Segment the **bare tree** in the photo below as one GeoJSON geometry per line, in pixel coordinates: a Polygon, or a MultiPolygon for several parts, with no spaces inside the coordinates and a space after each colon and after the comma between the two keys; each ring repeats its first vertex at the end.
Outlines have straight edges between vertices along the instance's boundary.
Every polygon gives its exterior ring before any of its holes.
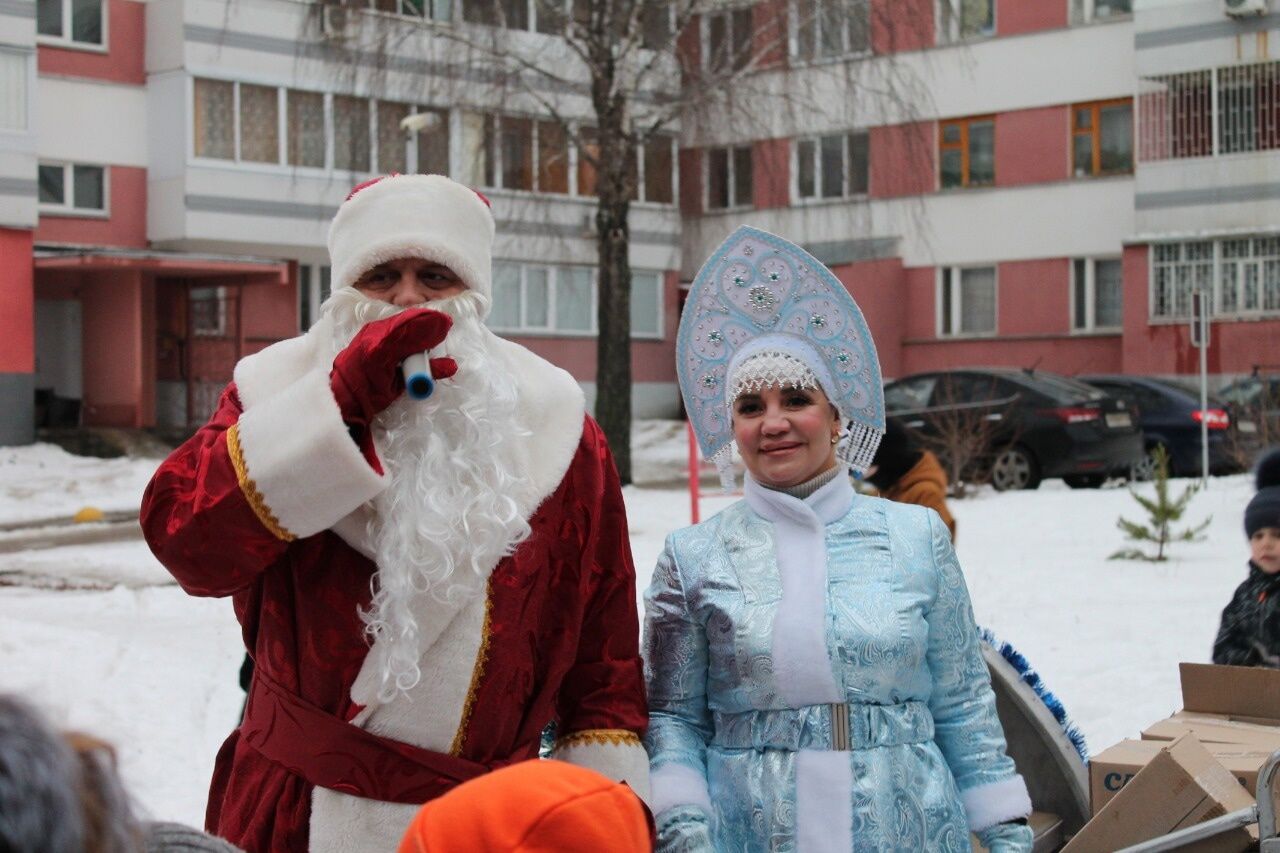
{"type": "MultiPolygon", "coordinates": [[[[632,201],[637,198],[638,164],[648,145],[664,134],[678,133],[686,145],[706,145],[727,129],[749,123],[780,128],[779,116],[840,116],[848,127],[881,124],[889,112],[905,123],[928,98],[918,78],[892,59],[893,46],[906,37],[903,14],[885,0],[766,0],[748,5],[722,0],[462,0],[451,25],[432,28],[434,39],[451,47],[447,61],[464,66],[453,78],[464,82],[453,102],[497,110],[518,103],[555,123],[578,156],[594,173],[596,204],[594,220],[598,273],[596,415],[609,441],[623,483],[631,481],[630,435],[632,418],[630,217],[632,201]],[[813,59],[844,58],[809,69],[804,85],[796,85],[789,57],[797,50],[813,59]],[[873,29],[884,51],[871,51],[873,29]]],[[[385,24],[378,35],[330,49],[389,54],[396,41],[413,35],[400,22],[385,24]]],[[[930,141],[907,134],[903,139],[921,163],[928,162],[930,141]]],[[[766,135],[737,133],[731,140],[740,144],[766,135]]],[[[908,26],[932,26],[922,18],[908,26]]]]}
{"type": "Polygon", "coordinates": [[[950,497],[964,498],[972,486],[990,481],[994,465],[1003,463],[1006,450],[1017,445],[1019,435],[1005,415],[1016,401],[1015,397],[999,397],[995,382],[985,383],[977,377],[973,381],[973,387],[966,391],[944,378],[935,393],[930,409],[916,418],[900,416],[908,425],[917,424],[913,429],[918,441],[937,455],[947,472],[950,497]]]}

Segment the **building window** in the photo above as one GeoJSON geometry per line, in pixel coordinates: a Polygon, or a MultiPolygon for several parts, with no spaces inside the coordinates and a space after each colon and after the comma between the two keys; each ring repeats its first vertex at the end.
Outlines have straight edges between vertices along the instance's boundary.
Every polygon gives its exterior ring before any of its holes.
{"type": "Polygon", "coordinates": [[[286,115],[287,161],[289,165],[316,168],[323,168],[325,164],[326,137],[325,126],[324,95],[316,92],[307,92],[291,89],[286,91],[286,115]]]}
{"type": "Polygon", "coordinates": [[[792,45],[792,56],[802,63],[866,52],[870,50],[869,0],[795,0],[792,6],[793,23],[795,35],[792,45]]]}
{"type": "Polygon", "coordinates": [[[1139,81],[1139,124],[1141,135],[1139,155],[1143,161],[1199,157],[1280,149],[1280,62],[1267,62],[1144,78],[1139,81]]]}
{"type": "Polygon", "coordinates": [[[1072,23],[1081,24],[1115,19],[1130,16],[1133,10],[1133,0],[1072,0],[1072,23]]]}
{"type": "MultiPolygon", "coordinates": [[[[596,334],[597,286],[595,270],[581,266],[561,266],[512,262],[495,262],[493,271],[494,301],[487,323],[494,331],[523,334],[555,334],[569,336],[591,336],[596,334]]],[[[663,273],[636,271],[632,275],[631,316],[632,334],[640,339],[661,336],[662,283],[663,273]]]]}
{"type": "Polygon", "coordinates": [[[557,122],[507,116],[485,116],[483,120],[482,169],[484,186],[516,190],[561,193],[569,193],[569,144],[567,135],[557,122]]]}
{"type": "Polygon", "coordinates": [[[338,171],[359,172],[369,172],[371,166],[370,103],[368,99],[335,94],[332,98],[333,132],[333,168],[338,171]]]}
{"type": "Polygon", "coordinates": [[[1121,326],[1122,314],[1122,267],[1120,259],[1100,259],[1083,258],[1072,260],[1072,329],[1079,331],[1089,331],[1103,329],[1117,329],[1121,326]]]}
{"type": "Polygon", "coordinates": [[[940,183],[942,188],[985,186],[994,185],[994,119],[990,117],[953,120],[942,122],[940,128],[940,183]]]}
{"type": "Polygon", "coordinates": [[[299,327],[299,331],[304,332],[320,317],[320,308],[329,297],[331,290],[331,268],[327,265],[315,265],[300,263],[298,269],[299,327]]]}
{"type": "Polygon", "coordinates": [[[104,46],[104,0],[36,0],[37,33],[42,40],[57,41],[75,45],[104,46]]]}
{"type": "Polygon", "coordinates": [[[952,42],[993,35],[995,31],[995,0],[938,0],[938,36],[940,42],[952,42]]]}
{"type": "Polygon", "coordinates": [[[706,14],[703,19],[704,24],[703,53],[705,67],[712,72],[736,71],[745,68],[751,60],[752,44],[752,11],[750,7],[741,7],[706,14]]]}
{"type": "Polygon", "coordinates": [[[939,281],[938,316],[939,336],[948,336],[994,334],[996,330],[996,271],[994,267],[967,268],[952,267],[941,269],[939,281]]]}
{"type": "Polygon", "coordinates": [[[452,21],[452,0],[370,0],[370,7],[384,12],[417,18],[423,18],[439,21],[452,21]]]}
{"type": "Polygon", "coordinates": [[[668,135],[656,135],[645,144],[639,153],[641,173],[638,183],[642,192],[641,201],[660,204],[672,204],[674,200],[675,150],[676,142],[675,137],[668,135]]]}
{"type": "Polygon", "coordinates": [[[1223,314],[1242,315],[1274,314],[1280,311],[1280,236],[1222,240],[1219,245],[1220,254],[1216,311],[1223,314]]]}
{"type": "Polygon", "coordinates": [[[1132,105],[1128,99],[1076,105],[1072,109],[1072,135],[1073,169],[1075,177],[1082,177],[1129,173],[1133,170],[1133,144],[1132,105]]]}
{"type": "Polygon", "coordinates": [[[235,159],[235,84],[231,82],[196,78],[193,84],[193,136],[195,157],[231,160],[235,159]]]}
{"type": "Polygon", "coordinates": [[[798,199],[840,198],[864,195],[868,192],[868,135],[865,131],[798,140],[796,144],[796,190],[798,199]]]}
{"type": "Polygon", "coordinates": [[[570,10],[566,0],[462,0],[462,17],[467,22],[549,34],[559,34],[563,32],[570,10]]]}
{"type": "Polygon", "coordinates": [[[279,130],[279,88],[245,84],[239,84],[239,159],[244,162],[280,163],[279,130]]]}
{"type": "Polygon", "coordinates": [[[40,210],[51,213],[105,214],[107,209],[107,180],[105,167],[96,165],[39,163],[38,168],[38,197],[40,210]]]}
{"type": "Polygon", "coordinates": [[[28,80],[29,54],[11,51],[0,48],[0,129],[23,131],[28,128],[28,80]]]}
{"type": "Polygon", "coordinates": [[[227,300],[225,287],[193,287],[188,290],[188,308],[190,312],[190,327],[194,335],[205,337],[223,337],[226,333],[227,300]]]}
{"type": "Polygon", "coordinates": [[[707,209],[723,209],[750,206],[752,202],[752,151],[750,145],[725,148],[715,148],[707,150],[707,209]]]}
{"type": "Polygon", "coordinates": [[[1215,265],[1215,245],[1212,241],[1178,243],[1152,245],[1151,317],[1166,318],[1191,317],[1191,293],[1196,290],[1212,291],[1215,265]]]}

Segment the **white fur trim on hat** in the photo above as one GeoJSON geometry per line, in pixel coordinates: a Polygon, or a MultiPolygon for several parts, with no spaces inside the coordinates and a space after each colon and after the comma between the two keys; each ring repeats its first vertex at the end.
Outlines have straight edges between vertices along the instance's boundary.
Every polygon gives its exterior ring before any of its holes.
{"type": "Polygon", "coordinates": [[[490,207],[477,192],[442,175],[392,175],[358,188],[339,208],[329,230],[328,247],[333,269],[333,289],[351,286],[368,270],[382,263],[405,257],[420,258],[448,266],[471,289],[491,299],[492,247],[496,227],[490,207]]]}

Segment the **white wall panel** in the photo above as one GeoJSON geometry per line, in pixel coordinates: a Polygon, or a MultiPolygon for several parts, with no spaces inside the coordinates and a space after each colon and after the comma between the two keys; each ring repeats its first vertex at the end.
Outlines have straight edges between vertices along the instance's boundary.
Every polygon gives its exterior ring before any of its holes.
{"type": "Polygon", "coordinates": [[[1142,235],[1176,234],[1181,235],[1230,233],[1252,229],[1273,230],[1280,228],[1280,152],[1271,151],[1204,158],[1162,161],[1140,164],[1136,178],[1136,229],[1142,235]]]}
{"type": "Polygon", "coordinates": [[[39,107],[36,118],[37,145],[41,159],[146,167],[148,162],[146,91],[143,87],[41,76],[37,83],[39,107]]]}

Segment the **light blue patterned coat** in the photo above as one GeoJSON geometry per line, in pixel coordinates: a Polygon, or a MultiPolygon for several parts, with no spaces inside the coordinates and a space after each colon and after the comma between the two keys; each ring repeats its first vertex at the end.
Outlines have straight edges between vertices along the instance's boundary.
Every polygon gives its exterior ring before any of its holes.
{"type": "MultiPolygon", "coordinates": [[[[777,552],[783,519],[759,499],[766,491],[754,485],[756,499],[739,501],[712,519],[670,535],[646,595],[645,657],[651,720],[647,738],[661,850],[747,851],[857,850],[970,851],[970,828],[996,851],[1030,850],[1031,833],[1026,827],[1002,822],[1028,813],[1026,788],[1006,752],[969,599],[947,530],[934,512],[877,498],[837,495],[837,517],[814,521],[826,548],[825,649],[835,682],[830,687],[848,703],[848,751],[831,752],[840,712],[827,703],[797,707],[783,697],[797,690],[775,674],[775,623],[784,597],[777,552]]],[[[770,491],[764,498],[788,511],[800,503],[796,498],[770,491]]],[[[843,475],[808,500],[850,489],[843,475]]]]}

